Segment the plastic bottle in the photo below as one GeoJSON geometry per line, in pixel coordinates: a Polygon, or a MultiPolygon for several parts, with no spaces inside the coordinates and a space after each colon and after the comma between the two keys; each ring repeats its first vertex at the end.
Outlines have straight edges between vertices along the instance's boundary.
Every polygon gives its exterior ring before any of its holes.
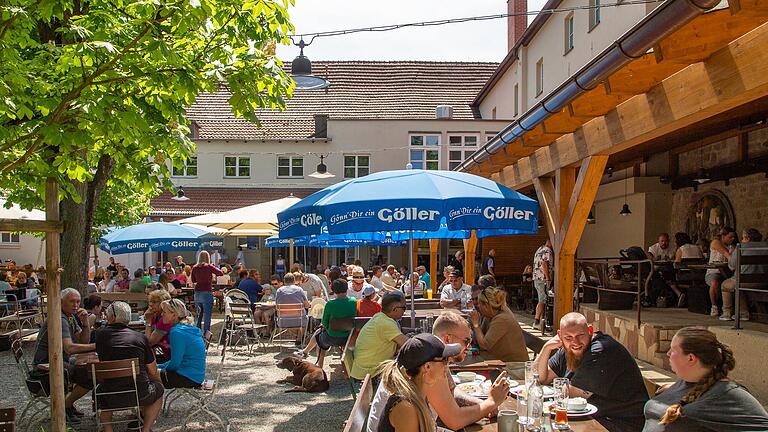
{"type": "Polygon", "coordinates": [[[544,412],[544,395],[543,388],[539,382],[539,373],[533,372],[533,381],[527,391],[527,425],[526,430],[530,432],[543,432],[551,430],[549,427],[549,415],[544,412]]]}

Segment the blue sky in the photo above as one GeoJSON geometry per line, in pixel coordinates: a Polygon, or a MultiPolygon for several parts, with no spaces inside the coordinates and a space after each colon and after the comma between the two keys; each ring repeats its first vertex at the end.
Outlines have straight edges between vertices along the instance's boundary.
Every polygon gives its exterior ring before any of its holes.
{"type": "MultiPolygon", "coordinates": [[[[447,61],[501,61],[506,53],[506,18],[487,21],[456,24],[424,28],[409,28],[377,33],[363,33],[323,38],[317,38],[311,46],[305,49],[305,54],[312,60],[424,60],[447,61]]],[[[303,33],[415,22],[506,13],[506,0],[389,0],[385,2],[337,0],[296,0],[296,5],[289,10],[297,33],[303,33]]],[[[281,46],[277,49],[281,59],[290,60],[298,54],[298,48],[281,46]]],[[[529,0],[529,10],[538,10],[544,5],[544,0],[529,0]]]]}

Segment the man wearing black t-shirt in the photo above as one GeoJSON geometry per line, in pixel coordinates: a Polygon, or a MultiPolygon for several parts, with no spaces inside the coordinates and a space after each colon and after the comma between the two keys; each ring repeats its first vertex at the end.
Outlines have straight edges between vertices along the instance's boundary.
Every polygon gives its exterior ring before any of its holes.
{"type": "Polygon", "coordinates": [[[599,410],[594,418],[611,432],[640,432],[644,424],[643,408],[648,396],[641,373],[632,355],[619,343],[611,337],[598,332],[593,334],[584,316],[576,312],[567,314],[561,319],[559,333],[545,344],[536,360],[536,367],[539,372],[541,384],[550,385],[556,377],[565,377],[570,379],[570,397],[582,397],[599,410]]]}
{"type": "MultiPolygon", "coordinates": [[[[136,385],[144,423],[143,432],[150,432],[153,425],[162,407],[162,396],[164,390],[151,345],[144,334],[130,329],[127,325],[131,316],[131,307],[126,303],[118,301],[112,303],[106,310],[108,325],[96,331],[96,350],[100,361],[122,360],[135,358],[138,360],[139,372],[136,378],[136,385]]],[[[128,393],[99,396],[99,409],[116,409],[135,404],[135,399],[128,393]]],[[[118,392],[134,389],[133,378],[112,378],[100,385],[100,392],[118,392]]],[[[112,432],[112,411],[101,411],[101,420],[105,432],[112,432]]]]}

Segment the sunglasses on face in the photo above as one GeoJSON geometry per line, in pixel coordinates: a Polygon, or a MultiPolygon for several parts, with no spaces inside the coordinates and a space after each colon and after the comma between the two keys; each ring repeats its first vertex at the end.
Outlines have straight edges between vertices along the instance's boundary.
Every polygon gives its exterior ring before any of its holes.
{"type": "Polygon", "coordinates": [[[364,276],[353,276],[352,279],[364,279],[364,276]]]}
{"type": "Polygon", "coordinates": [[[280,284],[277,282],[272,282],[271,285],[273,286],[277,286],[280,284]]]}

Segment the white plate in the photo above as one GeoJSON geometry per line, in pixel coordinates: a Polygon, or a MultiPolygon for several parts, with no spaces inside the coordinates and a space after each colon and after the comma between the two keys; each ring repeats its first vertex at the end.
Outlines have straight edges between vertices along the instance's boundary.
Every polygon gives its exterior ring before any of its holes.
{"type": "MultiPolygon", "coordinates": [[[[522,384],[510,389],[510,393],[518,397],[521,392],[525,391],[526,388],[524,384],[522,384]]],[[[554,389],[548,386],[542,386],[544,394],[544,397],[548,399],[554,397],[554,389]]]]}
{"type": "MultiPolygon", "coordinates": [[[[583,417],[587,417],[596,414],[598,410],[597,407],[589,403],[588,402],[585,409],[577,411],[573,410],[568,410],[567,414],[568,414],[569,418],[583,417]]],[[[551,405],[548,405],[545,409],[549,410],[551,405]]],[[[550,412],[551,415],[554,416],[554,412],[550,412]]]]}
{"type": "Polygon", "coordinates": [[[466,383],[461,383],[456,386],[458,389],[466,393],[471,396],[478,397],[487,397],[487,393],[484,392],[482,383],[476,382],[464,382],[466,383]]]}

